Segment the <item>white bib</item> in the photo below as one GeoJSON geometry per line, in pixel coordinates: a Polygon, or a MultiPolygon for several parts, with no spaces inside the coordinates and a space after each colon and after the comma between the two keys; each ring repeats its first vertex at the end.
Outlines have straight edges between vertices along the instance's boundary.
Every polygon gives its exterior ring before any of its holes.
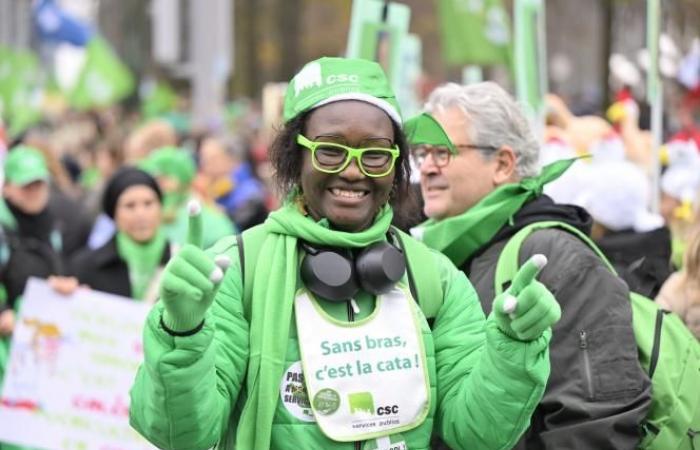
{"type": "Polygon", "coordinates": [[[304,290],[298,292],[295,301],[295,314],[305,383],[315,418],[323,433],[331,439],[343,442],[371,439],[411,429],[423,422],[429,411],[429,385],[424,346],[419,325],[417,307],[408,290],[396,287],[391,292],[377,297],[375,310],[370,316],[356,322],[339,321],[326,314],[311,294],[304,290]]]}

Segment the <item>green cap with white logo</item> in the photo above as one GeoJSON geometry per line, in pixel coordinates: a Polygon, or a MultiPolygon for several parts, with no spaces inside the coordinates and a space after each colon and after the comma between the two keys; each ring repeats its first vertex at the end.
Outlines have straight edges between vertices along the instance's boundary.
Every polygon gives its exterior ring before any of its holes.
{"type": "Polygon", "coordinates": [[[401,125],[402,121],[398,104],[384,72],[379,64],[370,60],[330,57],[324,57],[308,63],[296,74],[289,84],[286,92],[284,104],[284,120],[288,121],[311,109],[333,102],[345,100],[360,100],[374,105],[386,112],[395,123],[401,125]]]}
{"type": "Polygon", "coordinates": [[[43,155],[40,151],[32,147],[24,145],[18,145],[9,150],[4,163],[4,173],[6,182],[20,186],[24,186],[36,181],[48,181],[50,177],[47,165],[43,155]]]}
{"type": "Polygon", "coordinates": [[[440,124],[429,113],[422,113],[409,119],[405,122],[404,129],[410,145],[420,145],[443,146],[447,147],[452,154],[457,154],[457,150],[440,124]]]}

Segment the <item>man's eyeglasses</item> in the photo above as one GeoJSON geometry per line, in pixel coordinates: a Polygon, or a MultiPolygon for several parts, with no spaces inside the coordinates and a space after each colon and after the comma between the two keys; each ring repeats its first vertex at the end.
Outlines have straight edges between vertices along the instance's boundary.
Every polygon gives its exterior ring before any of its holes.
{"type": "MultiPolygon", "coordinates": [[[[451,160],[452,154],[447,146],[439,146],[421,145],[411,148],[411,157],[416,167],[420,167],[428,156],[428,155],[432,155],[433,162],[435,166],[441,168],[447,166],[451,160]]],[[[454,147],[459,148],[478,149],[483,150],[496,151],[498,148],[494,146],[487,146],[468,144],[454,144],[454,147]]]]}
{"type": "Polygon", "coordinates": [[[391,148],[376,147],[362,148],[355,148],[332,142],[312,141],[300,134],[297,137],[297,143],[312,152],[312,165],[318,171],[331,174],[342,172],[350,163],[353,158],[357,161],[360,171],[368,177],[382,177],[388,175],[393,169],[400,152],[399,148],[395,145],[391,148]]]}

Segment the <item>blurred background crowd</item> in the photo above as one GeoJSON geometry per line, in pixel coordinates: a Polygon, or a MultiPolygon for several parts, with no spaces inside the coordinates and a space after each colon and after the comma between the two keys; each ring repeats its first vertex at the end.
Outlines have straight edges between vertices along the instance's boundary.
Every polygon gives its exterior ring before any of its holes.
{"type": "MultiPolygon", "coordinates": [[[[123,0],[0,0],[0,158],[3,162],[3,198],[0,204],[0,268],[1,296],[0,335],[11,336],[16,310],[28,276],[51,277],[55,288],[68,292],[77,284],[145,300],[153,299],[153,282],[167,257],[185,240],[188,199],[197,198],[204,204],[205,246],[262,222],[281,202],[270,183],[267,149],[280,122],[284,84],[305,62],[322,55],[363,54],[361,33],[354,24],[373,7],[380,25],[393,22],[386,65],[406,117],[417,112],[432,89],[445,81],[493,80],[515,93],[530,111],[541,141],[541,163],[587,155],[545,190],[557,202],[583,205],[595,219],[593,237],[634,289],[649,296],[682,301],[686,322],[700,321],[700,0],[663,1],[653,11],[644,0],[615,0],[530,2],[536,22],[530,38],[523,37],[529,19],[518,22],[518,2],[490,0],[403,1],[392,7],[381,1],[311,0],[123,0]],[[529,50],[518,49],[518,38],[532,40],[529,50]],[[534,80],[519,75],[527,66],[536,73],[534,80]],[[652,46],[648,37],[656,26],[657,33],[652,46]]],[[[404,229],[424,220],[419,205],[406,205],[411,219],[404,229]]],[[[381,61],[381,32],[376,35],[372,53],[381,61]]]]}

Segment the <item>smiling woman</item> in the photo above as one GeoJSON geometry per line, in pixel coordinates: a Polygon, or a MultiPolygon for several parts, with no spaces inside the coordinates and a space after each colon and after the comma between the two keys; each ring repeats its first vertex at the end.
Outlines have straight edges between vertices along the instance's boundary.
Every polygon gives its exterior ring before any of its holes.
{"type": "MultiPolygon", "coordinates": [[[[394,183],[394,172],[390,172],[382,177],[368,177],[362,171],[356,159],[351,159],[345,169],[338,173],[324,173],[314,168],[312,152],[304,152],[301,174],[301,193],[308,211],[316,220],[326,217],[334,227],[346,231],[360,231],[369,227],[382,206],[387,203],[394,183]]],[[[308,117],[305,133],[319,140],[334,140],[357,146],[366,141],[377,141],[394,142],[394,132],[390,117],[380,109],[370,104],[359,101],[346,100],[321,106],[313,111],[308,117]]]]}
{"type": "MultiPolygon", "coordinates": [[[[395,205],[401,205],[407,195],[409,175],[408,150],[397,103],[379,64],[361,59],[323,58],[307,64],[292,80],[285,95],[284,126],[270,149],[277,184],[287,199],[263,224],[244,231],[240,239],[227,239],[206,251],[188,244],[167,265],[161,286],[161,301],[150,314],[145,330],[144,361],[131,392],[131,424],[159,448],[287,450],[309,448],[347,450],[396,447],[427,450],[434,432],[454,448],[509,448],[527,427],[529,414],[539,399],[548,375],[547,335],[538,326],[526,342],[508,335],[510,316],[501,311],[485,326],[482,309],[468,280],[447,259],[391,226],[395,205]],[[227,273],[221,278],[222,261],[231,261],[227,273]],[[418,303],[411,290],[428,294],[418,303]]],[[[551,295],[528,285],[524,290],[533,305],[556,304],[551,295]]],[[[195,211],[191,217],[192,243],[202,239],[193,232],[205,226],[195,211]]]]}
{"type": "MultiPolygon", "coordinates": [[[[270,158],[276,174],[275,180],[282,195],[287,196],[306,207],[308,213],[317,219],[325,217],[338,229],[353,231],[361,230],[369,224],[382,206],[388,202],[394,207],[395,223],[401,223],[404,219],[403,213],[410,214],[414,205],[409,186],[410,164],[408,158],[408,144],[400,127],[386,112],[372,104],[356,100],[345,100],[324,105],[289,120],[277,136],[270,149],[270,158]],[[352,146],[365,151],[374,148],[393,150],[398,149],[398,155],[391,155],[393,164],[389,173],[380,177],[371,177],[363,173],[357,159],[351,157],[347,167],[335,174],[324,173],[314,168],[314,153],[305,147],[321,142],[328,142],[345,146],[352,146]],[[359,198],[354,202],[349,202],[337,217],[327,215],[325,207],[332,207],[332,203],[325,202],[323,192],[338,198],[359,198]],[[335,184],[323,187],[317,182],[335,180],[335,184]],[[360,220],[353,224],[348,221],[360,220]],[[358,214],[363,217],[353,219],[358,214]]],[[[363,155],[360,161],[367,161],[367,156],[363,155]]],[[[316,155],[317,162],[322,163],[316,155]]]]}

